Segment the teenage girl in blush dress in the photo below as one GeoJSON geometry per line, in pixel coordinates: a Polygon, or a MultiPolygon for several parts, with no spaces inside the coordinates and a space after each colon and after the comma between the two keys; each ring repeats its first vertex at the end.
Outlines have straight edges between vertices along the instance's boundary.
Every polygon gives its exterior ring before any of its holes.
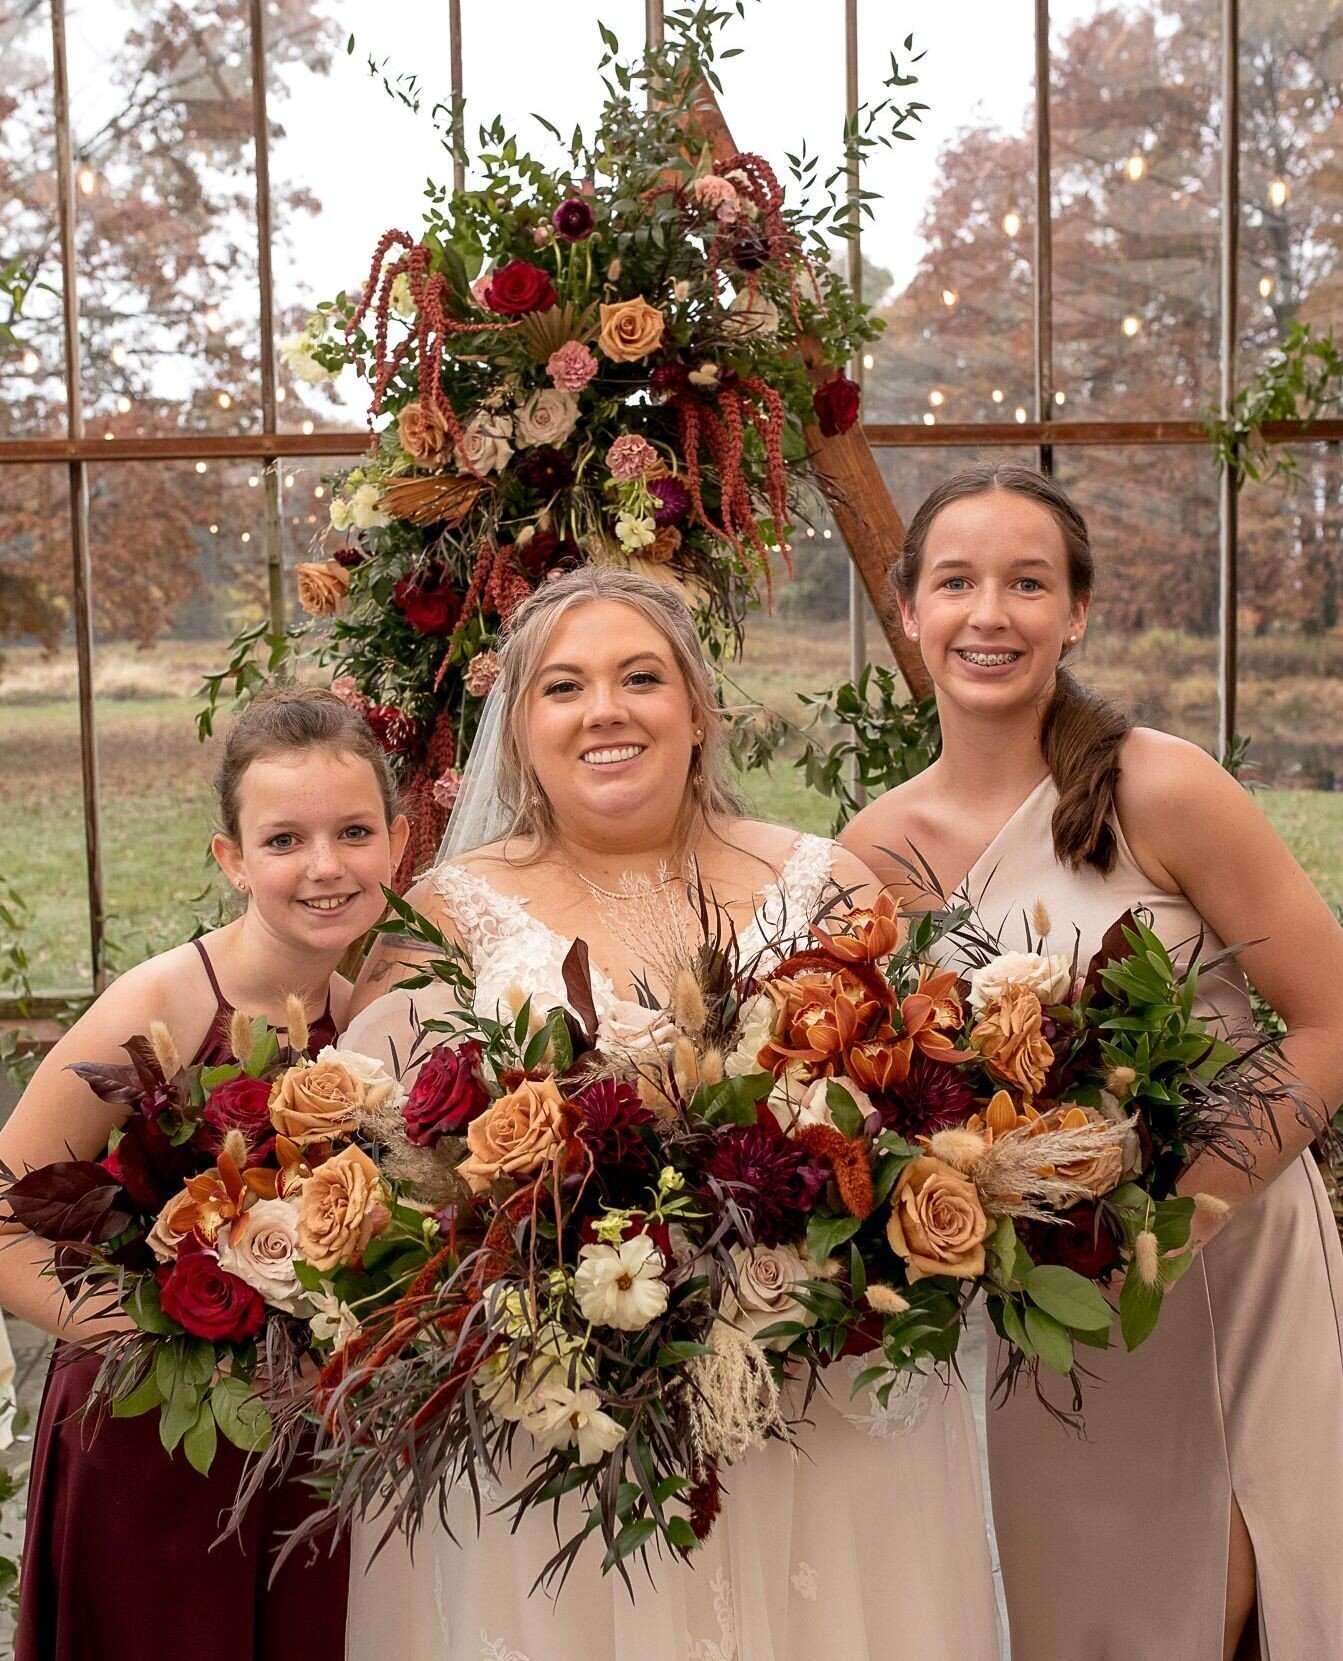
{"type": "MultiPolygon", "coordinates": [[[[1301,1085],[1302,1105],[1249,1143],[1250,1175],[1203,1155],[1179,1185],[1226,1201],[1226,1214],[1196,1213],[1194,1267],[1171,1292],[1158,1330],[1138,1351],[1086,1352],[1085,1438],[1069,1436],[1025,1389],[988,1414],[991,1490],[1015,1655],[1029,1661],[1199,1661],[1259,1656],[1271,1661],[1343,1656],[1343,1254],[1309,1144],[1343,1098],[1343,931],[1248,793],[1198,747],[1155,730],[1132,729],[1116,710],[1078,685],[1060,663],[1085,632],[1094,571],[1084,519],[1056,483],[1026,467],[979,466],[938,486],[911,521],[893,578],[901,616],[935,683],[944,748],[935,764],[859,813],[841,840],[915,907],[941,906],[894,857],[916,851],[929,861],[944,894],[964,894],[1008,949],[1025,949],[1027,928],[1048,934],[1041,951],[1091,958],[1107,928],[1129,907],[1146,907],[1162,940],[1181,958],[1245,941],[1236,963],[1201,978],[1201,1014],[1220,1018],[1231,1037],[1251,1026],[1246,974],[1286,1022],[1285,1060],[1301,1085]]],[[[1071,1387],[1056,1379],[1045,1385],[1067,1407],[1071,1387]]]]}
{"type": "MultiPolygon", "coordinates": [[[[270,1581],[276,1547],[305,1516],[312,1496],[297,1478],[257,1497],[240,1534],[215,1545],[238,1488],[244,1456],[222,1438],[208,1477],[162,1448],[156,1414],[124,1419],[81,1415],[99,1365],[85,1345],[114,1324],[74,1316],[49,1268],[51,1246],[8,1222],[0,1258],[0,1302],[58,1339],[34,1437],[15,1661],[90,1661],[94,1656],[140,1661],[290,1661],[296,1650],[313,1661],[338,1661],[343,1654],[348,1550],[307,1560],[295,1553],[270,1581]]],[[[232,1061],[227,1029],[234,1008],[283,1028],[288,993],[303,997],[309,1021],[309,1054],[332,1042],[345,1017],[351,988],[335,971],[347,948],[377,922],[407,835],[383,754],[359,716],[329,693],[307,689],[262,694],[230,730],[216,782],[221,828],[212,845],[217,862],[247,903],[237,921],[137,966],[118,979],[48,1054],[0,1135],[0,1158],[14,1172],[68,1158],[98,1159],[119,1116],[67,1068],[71,1062],[124,1062],[123,1041],[163,1021],[180,1054],[202,1065],[232,1061]]]]}

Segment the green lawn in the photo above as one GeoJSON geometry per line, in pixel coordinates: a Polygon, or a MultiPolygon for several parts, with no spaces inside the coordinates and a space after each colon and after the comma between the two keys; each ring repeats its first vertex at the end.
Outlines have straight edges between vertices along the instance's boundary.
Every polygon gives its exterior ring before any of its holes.
{"type": "MultiPolygon", "coordinates": [[[[123,963],[186,937],[212,877],[203,860],[211,831],[210,752],[195,739],[190,680],[178,653],[158,696],[135,695],[155,689],[150,665],[141,662],[134,691],[100,699],[97,708],[106,895],[112,915],[110,934],[123,963]]],[[[16,687],[0,679],[0,869],[29,901],[34,915],[27,942],[37,985],[62,989],[87,983],[89,969],[83,814],[80,784],[77,710],[66,686],[45,686],[28,701],[15,700],[16,687]]],[[[787,696],[797,686],[820,689],[846,674],[847,632],[841,623],[800,628],[773,621],[756,626],[735,677],[746,694],[797,715],[787,696]]],[[[1333,905],[1343,905],[1343,792],[1264,790],[1257,795],[1266,812],[1333,905]]],[[[831,827],[834,804],[807,791],[799,774],[784,760],[770,772],[748,774],[740,784],[756,814],[822,833],[831,827]]],[[[209,659],[209,649],[197,647],[193,656],[209,659]]]]}

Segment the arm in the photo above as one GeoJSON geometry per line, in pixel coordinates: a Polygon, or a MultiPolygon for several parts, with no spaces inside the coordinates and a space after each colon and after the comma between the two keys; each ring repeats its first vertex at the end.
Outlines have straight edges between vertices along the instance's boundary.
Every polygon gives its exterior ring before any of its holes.
{"type": "MultiPolygon", "coordinates": [[[[0,1133],[0,1158],[16,1176],[41,1165],[72,1159],[95,1160],[102,1154],[111,1131],[125,1116],[125,1110],[103,1101],[66,1067],[73,1062],[125,1063],[125,1039],[145,1031],[153,1018],[165,1021],[183,1058],[191,1058],[207,1024],[191,998],[182,996],[180,975],[162,973],[157,960],[130,971],[115,982],[47,1054],[0,1133]]],[[[129,1325],[122,1317],[96,1318],[87,1309],[74,1316],[59,1283],[49,1273],[53,1246],[10,1220],[0,1222],[0,1302],[6,1310],[56,1336],[75,1342],[89,1341],[129,1325]]]]}
{"type": "MultiPolygon", "coordinates": [[[[1343,1097],[1343,1006],[1337,991],[1343,983],[1343,929],[1247,791],[1199,748],[1164,734],[1139,729],[1126,741],[1117,804],[1122,824],[1139,863],[1160,885],[1182,890],[1216,933],[1229,944],[1248,943],[1237,959],[1246,974],[1287,1025],[1282,1054],[1304,1097],[1298,1109],[1279,1113],[1280,1146],[1266,1126],[1252,1148],[1253,1175],[1248,1178],[1223,1161],[1207,1154],[1192,1166],[1180,1185],[1183,1192],[1210,1192],[1235,1207],[1291,1165],[1318,1134],[1343,1097]]],[[[1198,1220],[1205,1238],[1221,1225],[1202,1213],[1198,1220]]]]}

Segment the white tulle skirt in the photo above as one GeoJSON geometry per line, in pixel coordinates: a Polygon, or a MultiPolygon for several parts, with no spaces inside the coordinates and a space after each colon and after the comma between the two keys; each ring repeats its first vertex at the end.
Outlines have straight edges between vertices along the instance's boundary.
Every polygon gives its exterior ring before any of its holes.
{"type": "Polygon", "coordinates": [[[1001,1651],[973,1416],[964,1386],[934,1378],[911,1380],[883,1410],[869,1391],[850,1400],[852,1381],[865,1362],[846,1360],[827,1370],[828,1391],[814,1395],[797,1454],[778,1444],[759,1451],[726,1472],[724,1509],[693,1566],[652,1558],[653,1584],[636,1561],[631,1565],[634,1599],[616,1574],[600,1576],[601,1546],[588,1540],[557,1597],[530,1591],[538,1572],[557,1547],[549,1506],[529,1516],[513,1535],[506,1516],[486,1514],[477,1538],[470,1495],[463,1494],[451,1513],[457,1545],[436,1524],[421,1531],[413,1558],[398,1537],[366,1568],[379,1532],[370,1524],[355,1533],[347,1661],[716,1661],[995,1661],[1001,1651]]]}

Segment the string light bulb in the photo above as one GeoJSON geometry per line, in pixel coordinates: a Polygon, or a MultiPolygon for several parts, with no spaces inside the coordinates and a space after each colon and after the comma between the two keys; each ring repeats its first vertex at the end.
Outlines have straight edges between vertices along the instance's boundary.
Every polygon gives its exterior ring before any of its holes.
{"type": "Polygon", "coordinates": [[[203,474],[207,472],[208,468],[208,463],[202,460],[195,463],[195,471],[199,474],[203,474]]]}
{"type": "Polygon", "coordinates": [[[1136,149],[1129,157],[1125,165],[1126,174],[1130,181],[1137,182],[1144,177],[1146,170],[1146,161],[1144,155],[1136,149]]]}
{"type": "Polygon", "coordinates": [[[253,488],[257,487],[259,483],[259,479],[258,475],[254,474],[248,477],[247,482],[248,486],[253,488]]]}
{"type": "Polygon", "coordinates": [[[1268,200],[1272,207],[1280,210],[1286,203],[1290,194],[1289,186],[1283,178],[1275,178],[1270,183],[1268,189],[1268,200]]]}
{"type": "Polygon", "coordinates": [[[209,530],[210,534],[214,535],[218,533],[219,527],[217,523],[211,523],[209,526],[209,530]]]}
{"type": "Polygon", "coordinates": [[[218,395],[217,400],[219,407],[224,410],[227,410],[231,407],[232,401],[230,394],[225,391],[221,391],[218,395]]]}
{"type": "Polygon", "coordinates": [[[118,411],[124,414],[129,413],[132,406],[130,398],[123,394],[118,397],[116,402],[118,411]]]}
{"type": "Polygon", "coordinates": [[[204,315],[204,319],[207,329],[212,333],[218,333],[222,326],[222,318],[217,308],[213,307],[208,307],[204,315]]]}
{"type": "Polygon", "coordinates": [[[832,530],[828,527],[823,530],[822,535],[824,540],[832,540],[832,530]]]}
{"type": "MultiPolygon", "coordinates": [[[[319,484],[314,491],[315,498],[321,500],[325,494],[325,487],[319,484]]],[[[778,551],[777,546],[774,551],[778,551]]]]}
{"type": "Polygon", "coordinates": [[[1267,299],[1271,296],[1274,290],[1274,280],[1271,275],[1265,274],[1258,280],[1258,292],[1262,298],[1267,299]]]}
{"type": "Polygon", "coordinates": [[[868,370],[873,369],[875,360],[871,352],[863,355],[862,361],[863,367],[868,370]]]}
{"type": "Polygon", "coordinates": [[[1027,419],[1027,414],[1026,409],[1022,406],[1016,406],[1014,413],[1014,417],[1018,424],[1024,424],[1027,419]]]}
{"type": "Polygon", "coordinates": [[[306,419],[302,424],[302,432],[306,435],[311,435],[314,430],[314,422],[310,419],[306,419]]]}
{"type": "Polygon", "coordinates": [[[1057,390],[1054,394],[1054,401],[1056,405],[1061,406],[1066,403],[1066,393],[1061,390],[1057,390]]]}
{"type": "Polygon", "coordinates": [[[931,426],[936,424],[936,415],[930,411],[928,412],[924,412],[923,421],[926,426],[931,426]]]}
{"type": "Polygon", "coordinates": [[[251,533],[245,530],[241,535],[240,540],[245,544],[250,543],[251,537],[251,533]]]}
{"type": "Polygon", "coordinates": [[[957,291],[950,287],[942,289],[941,297],[943,305],[949,309],[955,308],[959,297],[957,291]]]}
{"type": "Polygon", "coordinates": [[[110,357],[113,364],[118,367],[124,367],[128,360],[128,354],[125,345],[120,342],[115,342],[110,349],[110,357]]]}
{"type": "Polygon", "coordinates": [[[82,161],[77,173],[77,182],[80,192],[86,196],[91,196],[96,189],[97,177],[95,170],[87,161],[82,161]]]}
{"type": "Polygon", "coordinates": [[[992,401],[996,404],[1002,404],[1005,396],[1003,390],[999,388],[994,388],[991,394],[992,401]]]}
{"type": "Polygon", "coordinates": [[[1011,210],[1003,216],[1001,223],[1004,233],[1010,238],[1014,238],[1020,233],[1022,222],[1020,214],[1016,210],[1011,210]]]}
{"type": "Polygon", "coordinates": [[[1125,336],[1131,339],[1137,336],[1141,332],[1142,324],[1140,319],[1135,315],[1130,314],[1123,319],[1121,327],[1125,336]]]}
{"type": "Polygon", "coordinates": [[[29,375],[34,375],[40,366],[40,361],[36,353],[31,348],[24,352],[21,362],[23,371],[29,375]]]}
{"type": "Polygon", "coordinates": [[[295,476],[291,473],[285,476],[284,481],[286,488],[292,488],[295,482],[295,476]]]}
{"type": "Polygon", "coordinates": [[[939,389],[933,389],[929,394],[928,399],[929,403],[935,408],[941,407],[945,401],[945,394],[939,389]]]}
{"type": "Polygon", "coordinates": [[[276,396],[277,402],[284,402],[287,396],[285,387],[281,386],[276,389],[276,396]]]}

